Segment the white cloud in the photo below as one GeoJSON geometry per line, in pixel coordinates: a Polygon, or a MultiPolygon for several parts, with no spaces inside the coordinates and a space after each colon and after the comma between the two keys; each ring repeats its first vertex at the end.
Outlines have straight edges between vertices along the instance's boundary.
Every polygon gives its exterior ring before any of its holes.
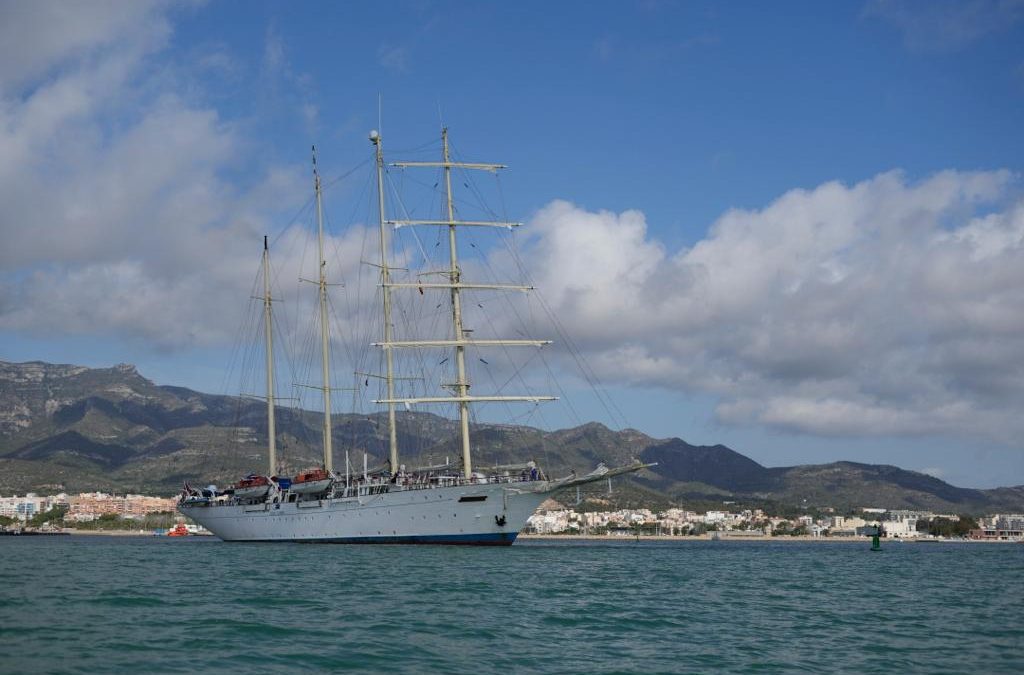
{"type": "Polygon", "coordinates": [[[283,40],[274,28],[270,27],[267,31],[264,44],[264,55],[263,59],[264,67],[269,73],[277,75],[281,74],[288,66],[285,54],[285,49],[283,40]]]}
{"type": "Polygon", "coordinates": [[[316,90],[314,79],[308,72],[296,72],[289,59],[287,44],[272,24],[267,30],[265,36],[262,63],[262,103],[265,115],[279,109],[288,117],[297,116],[311,133],[315,132],[319,119],[319,108],[314,102],[316,90]]]}
{"type": "Polygon", "coordinates": [[[760,211],[733,210],[718,218],[703,241],[672,254],[650,237],[641,212],[590,212],[565,202],[555,202],[539,212],[526,227],[528,258],[536,285],[605,380],[713,393],[721,397],[717,417],[726,424],[752,424],[824,436],[919,435],[976,435],[1012,442],[1024,435],[1019,410],[1024,398],[1024,200],[1014,196],[1015,177],[1004,171],[967,173],[947,171],[915,183],[894,171],[851,186],[828,182],[812,190],[791,190],[760,211]]]}
{"type": "Polygon", "coordinates": [[[967,46],[988,35],[1005,31],[1024,17],[1024,0],[931,0],[927,2],[917,2],[905,0],[872,0],[865,5],[864,15],[869,18],[881,19],[903,31],[906,46],[911,50],[926,52],[954,51],[967,46]]]}
{"type": "Polygon", "coordinates": [[[159,5],[142,3],[78,4],[5,4],[4,35],[43,37],[21,42],[17,59],[4,61],[4,83],[19,83],[0,90],[0,237],[0,328],[42,334],[113,333],[168,348],[215,342],[233,329],[220,314],[227,296],[251,279],[251,265],[268,215],[306,200],[308,178],[299,190],[296,170],[270,168],[250,186],[225,178],[247,150],[235,128],[214,110],[182,98],[166,61],[154,63],[170,32],[159,5]],[[51,24],[66,41],[50,40],[51,24]]]}
{"type": "Polygon", "coordinates": [[[377,53],[379,64],[386,69],[394,72],[403,73],[408,72],[408,51],[406,47],[383,44],[379,46],[377,53]]]}
{"type": "Polygon", "coordinates": [[[316,129],[319,117],[319,109],[316,105],[309,103],[304,103],[301,107],[301,112],[306,128],[311,132],[316,129]]]}
{"type": "Polygon", "coordinates": [[[0,90],[10,93],[14,88],[46,75],[71,59],[87,59],[95,57],[96,52],[129,41],[153,46],[166,40],[170,32],[169,24],[158,11],[167,3],[141,0],[128,3],[115,0],[98,0],[94,2],[59,2],[52,0],[38,0],[34,2],[6,2],[0,9],[0,90]]]}
{"type": "MultiPolygon", "coordinates": [[[[122,339],[139,340],[159,350],[174,350],[192,347],[231,344],[247,310],[241,300],[263,291],[250,286],[258,268],[262,245],[260,232],[249,223],[242,221],[204,233],[193,231],[190,239],[156,255],[134,255],[107,262],[43,268],[31,272],[23,282],[4,288],[9,307],[0,306],[0,328],[46,334],[110,334],[122,339]]],[[[294,227],[277,239],[272,255],[275,285],[287,286],[299,277],[315,277],[315,262],[307,247],[309,237],[294,227]]],[[[327,237],[326,245],[350,270],[359,264],[359,229],[355,227],[347,238],[327,237]]],[[[287,304],[279,318],[287,340],[294,341],[295,322],[282,319],[312,304],[314,293],[298,296],[289,291],[275,290],[274,295],[287,304]]],[[[331,267],[332,281],[337,281],[338,270],[331,267]]]]}

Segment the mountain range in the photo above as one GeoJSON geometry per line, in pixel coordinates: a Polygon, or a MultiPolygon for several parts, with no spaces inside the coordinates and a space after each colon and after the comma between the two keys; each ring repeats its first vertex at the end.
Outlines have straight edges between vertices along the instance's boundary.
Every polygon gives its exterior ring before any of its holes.
{"type": "MultiPolygon", "coordinates": [[[[0,494],[74,492],[98,490],[172,495],[186,482],[225,485],[250,472],[266,470],[266,404],[256,400],[206,394],[179,387],[156,385],[127,364],[98,369],[38,362],[14,363],[0,361],[0,494]]],[[[611,465],[638,458],[658,466],[617,482],[609,495],[603,484],[582,495],[591,507],[684,505],[738,502],[790,508],[829,507],[844,510],[866,506],[960,513],[1024,511],[1024,486],[983,490],[956,487],[931,476],[893,466],[847,462],[768,468],[723,445],[693,446],[680,439],[656,439],[632,429],[614,431],[596,422],[552,432],[525,426],[480,423],[473,426],[474,456],[478,467],[534,459],[551,475],[590,470],[601,460],[611,465]]],[[[431,413],[402,413],[398,430],[404,460],[411,466],[436,463],[459,457],[456,422],[431,413]]],[[[332,415],[336,470],[347,448],[354,466],[362,468],[364,452],[373,467],[382,463],[387,453],[386,420],[381,414],[332,415]]],[[[277,411],[278,448],[289,472],[318,464],[320,454],[321,413],[283,407],[277,411]]]]}

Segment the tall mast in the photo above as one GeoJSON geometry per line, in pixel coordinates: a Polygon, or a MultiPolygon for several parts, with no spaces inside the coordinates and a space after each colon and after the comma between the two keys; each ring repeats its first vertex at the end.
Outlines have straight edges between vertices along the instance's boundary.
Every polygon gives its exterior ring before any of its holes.
{"type": "Polygon", "coordinates": [[[329,368],[329,329],[328,325],[326,263],[324,257],[324,236],[322,210],[321,184],[316,162],[316,150],[313,146],[313,167],[317,213],[319,277],[318,276],[321,332],[322,364],[323,421],[323,465],[328,472],[332,471],[331,406],[329,368]]]}
{"type": "MultiPolygon", "coordinates": [[[[469,431],[469,404],[487,402],[538,402],[556,400],[554,396],[538,395],[468,395],[470,385],[466,374],[465,347],[541,347],[551,343],[547,340],[523,339],[470,339],[463,325],[460,291],[469,290],[531,291],[534,287],[509,284],[462,282],[456,242],[456,227],[465,227],[511,229],[521,224],[513,222],[456,220],[450,170],[455,167],[468,170],[497,171],[506,165],[475,162],[453,162],[450,158],[447,128],[442,131],[443,152],[442,161],[407,161],[392,163],[397,167],[443,167],[445,174],[447,220],[406,219],[398,220],[384,220],[383,224],[397,227],[412,226],[436,226],[447,227],[449,231],[449,266],[447,283],[389,283],[386,288],[418,289],[421,294],[426,289],[446,290],[451,293],[452,316],[454,334],[452,340],[387,340],[375,344],[389,351],[399,348],[454,348],[457,370],[457,381],[450,387],[456,391],[454,396],[389,397],[374,402],[390,404],[445,404],[458,403],[464,476],[468,479],[473,475],[469,431]]],[[[378,153],[378,170],[381,161],[378,153]]]]}
{"type": "MultiPolygon", "coordinates": [[[[463,329],[460,294],[461,273],[459,267],[456,240],[456,229],[451,181],[451,164],[449,151],[447,127],[442,129],[444,171],[445,175],[447,210],[449,235],[451,299],[454,339],[461,343],[466,337],[463,329]]],[[[469,384],[466,376],[465,357],[465,348],[463,344],[456,344],[455,349],[457,380],[455,384],[460,399],[459,410],[464,477],[468,479],[472,477],[472,466],[469,430],[469,403],[467,399],[469,384]]]]}
{"type": "Polygon", "coordinates": [[[384,342],[384,351],[386,363],[385,375],[388,404],[388,421],[390,457],[390,469],[392,474],[396,474],[399,468],[394,387],[393,352],[391,346],[393,330],[391,314],[391,286],[390,273],[387,260],[388,240],[385,222],[385,206],[384,199],[382,139],[377,131],[371,131],[370,141],[375,144],[379,215],[380,244],[381,260],[380,264],[383,300],[384,342]]]}
{"type": "Polygon", "coordinates": [[[263,263],[264,291],[264,317],[266,340],[266,389],[268,432],[269,475],[274,477],[277,473],[275,414],[273,358],[273,335],[272,326],[269,254],[267,237],[265,235],[264,240],[263,263]]]}

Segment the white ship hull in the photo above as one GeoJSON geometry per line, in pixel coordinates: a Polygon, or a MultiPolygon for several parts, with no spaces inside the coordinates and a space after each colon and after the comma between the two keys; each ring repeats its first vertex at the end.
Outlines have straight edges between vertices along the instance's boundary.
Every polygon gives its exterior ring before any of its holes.
{"type": "Polygon", "coordinates": [[[424,489],[399,489],[381,494],[342,498],[278,503],[219,505],[180,504],[179,511],[226,541],[289,541],[335,543],[511,545],[526,522],[547,495],[546,481],[524,483],[486,483],[424,489]]]}

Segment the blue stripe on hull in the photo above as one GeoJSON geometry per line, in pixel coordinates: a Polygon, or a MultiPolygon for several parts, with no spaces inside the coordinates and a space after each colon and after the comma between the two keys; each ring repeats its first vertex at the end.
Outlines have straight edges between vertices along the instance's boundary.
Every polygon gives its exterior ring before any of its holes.
{"type": "Polygon", "coordinates": [[[406,545],[468,545],[491,546],[507,546],[513,544],[518,533],[494,533],[443,535],[387,536],[308,539],[286,540],[260,540],[265,541],[290,541],[300,543],[367,544],[406,545]]]}

